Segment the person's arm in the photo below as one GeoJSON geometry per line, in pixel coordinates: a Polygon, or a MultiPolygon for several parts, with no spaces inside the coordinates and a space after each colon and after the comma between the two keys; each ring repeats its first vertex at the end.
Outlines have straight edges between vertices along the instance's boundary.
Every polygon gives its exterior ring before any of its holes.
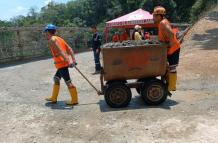
{"type": "Polygon", "coordinates": [[[96,51],[98,54],[101,50],[100,45],[101,47],[101,39],[99,34],[95,35],[97,36],[98,47],[97,47],[96,51]]]}
{"type": "Polygon", "coordinates": [[[169,35],[170,41],[170,43],[171,47],[174,43],[174,33],[171,27],[170,26],[170,25],[162,23],[161,24],[160,22],[161,26],[165,32],[163,33],[163,37],[166,37],[166,35],[169,35]]]}
{"type": "Polygon", "coordinates": [[[74,64],[76,62],[73,50],[72,49],[66,42],[65,44],[67,48],[67,52],[71,57],[74,64]]]}
{"type": "Polygon", "coordinates": [[[119,35],[117,35],[117,38],[118,42],[121,40],[119,35]]]}
{"type": "Polygon", "coordinates": [[[97,48],[96,51],[96,53],[99,53],[100,52],[100,48],[97,48]]]}
{"type": "Polygon", "coordinates": [[[113,35],[112,40],[114,42],[116,42],[115,35],[113,35]]]}
{"type": "Polygon", "coordinates": [[[59,55],[65,60],[63,61],[69,61],[69,60],[66,55],[61,49],[60,47],[61,47],[59,43],[57,42],[55,38],[51,38],[50,43],[52,45],[53,45],[54,50],[58,51],[59,55]]]}

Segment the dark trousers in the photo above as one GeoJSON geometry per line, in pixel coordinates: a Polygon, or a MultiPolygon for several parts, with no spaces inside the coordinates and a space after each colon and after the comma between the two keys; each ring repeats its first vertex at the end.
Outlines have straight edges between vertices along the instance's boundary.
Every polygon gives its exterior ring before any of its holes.
{"type": "Polygon", "coordinates": [[[170,66],[172,65],[176,65],[176,67],[179,63],[180,47],[178,50],[173,53],[173,54],[168,56],[167,58],[170,66]]]}
{"type": "Polygon", "coordinates": [[[68,67],[63,67],[65,68],[58,69],[54,77],[55,82],[62,80],[60,79],[63,78],[66,83],[72,82],[71,81],[71,80],[69,72],[68,67]]]}
{"type": "Polygon", "coordinates": [[[170,71],[172,73],[176,73],[176,69],[179,63],[180,48],[176,51],[171,55],[170,55],[167,57],[169,65],[170,71]]]}
{"type": "Polygon", "coordinates": [[[100,71],[101,69],[100,56],[100,52],[96,52],[96,50],[93,50],[94,56],[95,65],[95,69],[96,71],[100,71]]]}

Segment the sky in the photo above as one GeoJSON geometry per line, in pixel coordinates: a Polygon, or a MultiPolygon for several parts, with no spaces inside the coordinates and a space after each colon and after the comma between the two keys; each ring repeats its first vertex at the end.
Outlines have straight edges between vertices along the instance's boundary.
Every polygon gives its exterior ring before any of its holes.
{"type": "MultiPolygon", "coordinates": [[[[28,13],[30,8],[33,7],[38,9],[38,11],[44,6],[48,4],[51,0],[5,0],[0,0],[0,20],[7,20],[7,21],[16,16],[20,15],[24,15],[24,17],[28,13]]],[[[65,3],[71,0],[52,0],[58,3],[65,3]]]]}

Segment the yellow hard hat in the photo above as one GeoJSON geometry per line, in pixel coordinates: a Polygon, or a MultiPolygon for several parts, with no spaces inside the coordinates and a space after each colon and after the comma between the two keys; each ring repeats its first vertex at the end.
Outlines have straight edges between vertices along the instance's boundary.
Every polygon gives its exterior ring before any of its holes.
{"type": "Polygon", "coordinates": [[[161,6],[158,6],[154,8],[153,14],[156,15],[165,15],[166,13],[166,9],[165,8],[161,6]]]}

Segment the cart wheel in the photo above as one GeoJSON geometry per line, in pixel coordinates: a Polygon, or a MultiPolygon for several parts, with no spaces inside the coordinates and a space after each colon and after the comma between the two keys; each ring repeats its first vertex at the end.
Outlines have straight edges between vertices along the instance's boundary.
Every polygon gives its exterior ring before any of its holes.
{"type": "MultiPolygon", "coordinates": [[[[151,77],[150,78],[146,78],[138,79],[137,82],[145,82],[149,80],[153,80],[157,78],[151,77]]],[[[137,93],[140,94],[141,94],[141,87],[137,87],[139,88],[136,88],[137,93]]]]}
{"type": "Polygon", "coordinates": [[[105,92],[105,100],[108,105],[113,108],[120,108],[128,106],[129,102],[131,101],[132,95],[130,88],[125,85],[125,84],[121,82],[117,82],[115,83],[109,84],[105,92]]]}
{"type": "Polygon", "coordinates": [[[146,81],[144,85],[141,90],[141,93],[142,97],[146,103],[146,104],[151,105],[158,105],[164,102],[167,98],[167,92],[166,85],[163,83],[164,82],[158,79],[154,79],[152,80],[146,81]]]}

